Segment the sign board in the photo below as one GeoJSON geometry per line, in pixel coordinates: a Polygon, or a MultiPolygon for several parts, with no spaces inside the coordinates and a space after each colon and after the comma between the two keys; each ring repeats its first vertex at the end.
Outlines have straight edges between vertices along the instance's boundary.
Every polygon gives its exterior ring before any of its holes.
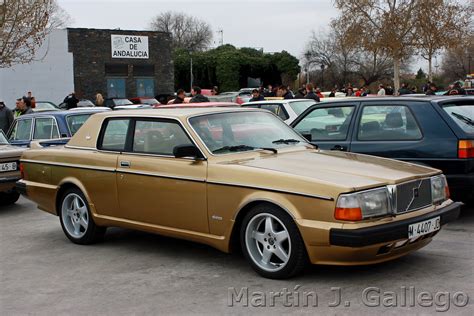
{"type": "Polygon", "coordinates": [[[111,44],[112,58],[125,58],[144,59],[148,59],[149,57],[148,36],[121,35],[111,35],[111,44]]]}

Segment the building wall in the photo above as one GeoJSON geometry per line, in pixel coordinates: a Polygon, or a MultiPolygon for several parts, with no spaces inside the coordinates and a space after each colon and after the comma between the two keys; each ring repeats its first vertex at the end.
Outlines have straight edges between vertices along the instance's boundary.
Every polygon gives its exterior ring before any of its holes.
{"type": "Polygon", "coordinates": [[[67,37],[67,29],[59,29],[53,31],[45,40],[40,49],[38,50],[34,61],[28,64],[15,65],[9,68],[0,68],[0,99],[4,99],[8,107],[13,108],[15,105],[15,100],[31,90],[37,101],[51,101],[58,104],[63,100],[66,95],[72,92],[74,88],[73,77],[73,58],[72,54],[68,52],[67,37]]]}
{"type": "Polygon", "coordinates": [[[69,52],[73,53],[74,59],[74,85],[76,93],[79,98],[85,98],[93,100],[96,92],[100,92],[107,98],[107,78],[115,78],[116,76],[106,72],[106,65],[122,65],[126,68],[125,73],[118,77],[126,78],[126,97],[129,98],[137,96],[137,89],[136,82],[137,76],[134,68],[150,65],[154,67],[153,73],[146,76],[154,79],[154,95],[172,93],[174,89],[174,70],[172,61],[171,42],[171,36],[167,33],[143,31],[109,30],[97,29],[71,28],[68,31],[69,52]],[[149,59],[112,58],[111,41],[111,35],[125,35],[148,36],[149,50],[149,59]]]}

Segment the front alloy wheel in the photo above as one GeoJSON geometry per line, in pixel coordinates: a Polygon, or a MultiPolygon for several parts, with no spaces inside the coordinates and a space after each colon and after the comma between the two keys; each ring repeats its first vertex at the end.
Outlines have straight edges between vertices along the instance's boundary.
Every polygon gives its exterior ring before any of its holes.
{"type": "Polygon", "coordinates": [[[64,194],[61,201],[60,220],[63,230],[67,237],[73,242],[79,244],[88,244],[93,243],[102,237],[105,232],[105,228],[96,226],[92,218],[86,200],[82,192],[77,189],[71,189],[64,194]]]}
{"type": "Polygon", "coordinates": [[[244,219],[241,231],[241,239],[243,251],[251,265],[258,273],[265,277],[278,279],[290,277],[300,272],[304,267],[306,260],[306,255],[305,248],[298,230],[292,219],[288,214],[277,208],[267,205],[261,205],[250,211],[244,219]]]}

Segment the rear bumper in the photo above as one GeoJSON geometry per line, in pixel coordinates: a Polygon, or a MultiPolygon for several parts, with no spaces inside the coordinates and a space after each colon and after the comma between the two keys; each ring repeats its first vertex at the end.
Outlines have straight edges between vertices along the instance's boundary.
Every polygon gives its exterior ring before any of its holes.
{"type": "Polygon", "coordinates": [[[474,173],[468,173],[466,174],[446,174],[447,179],[451,194],[452,198],[455,200],[466,201],[474,199],[474,173]]]}
{"type": "Polygon", "coordinates": [[[22,195],[26,196],[27,194],[27,187],[25,183],[20,181],[18,181],[15,183],[15,187],[16,191],[22,195]]]}
{"type": "Polygon", "coordinates": [[[0,177],[0,192],[4,192],[9,191],[15,188],[15,183],[21,178],[18,176],[10,176],[8,177],[0,177]]]}
{"type": "Polygon", "coordinates": [[[330,229],[330,245],[334,246],[351,247],[364,247],[408,238],[408,226],[415,223],[431,219],[440,216],[442,225],[454,220],[459,216],[460,210],[462,203],[455,202],[447,206],[432,212],[419,216],[391,223],[379,225],[371,227],[356,229],[344,229],[334,228],[330,229]]]}

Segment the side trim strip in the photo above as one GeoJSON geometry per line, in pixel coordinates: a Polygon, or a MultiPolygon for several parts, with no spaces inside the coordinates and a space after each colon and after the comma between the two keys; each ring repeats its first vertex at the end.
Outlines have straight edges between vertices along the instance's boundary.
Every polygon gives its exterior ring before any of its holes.
{"type": "Polygon", "coordinates": [[[208,185],[209,184],[221,185],[226,186],[241,187],[260,190],[268,191],[272,192],[288,194],[301,196],[319,199],[330,201],[334,201],[335,200],[331,197],[322,196],[313,194],[309,194],[298,192],[283,190],[269,188],[263,187],[253,186],[244,184],[232,183],[221,182],[213,181],[208,181],[208,185]]]}
{"type": "Polygon", "coordinates": [[[66,163],[56,162],[39,161],[26,159],[21,159],[20,162],[24,162],[36,164],[40,164],[58,166],[76,168],[82,169],[93,170],[108,172],[115,172],[117,168],[105,167],[97,167],[85,165],[77,164],[66,163]]]}
{"type": "Polygon", "coordinates": [[[205,183],[206,179],[195,178],[189,177],[184,177],[167,175],[156,173],[150,172],[146,172],[129,170],[117,169],[118,174],[119,173],[130,174],[147,176],[152,177],[164,178],[169,179],[175,179],[188,181],[195,182],[205,183]]]}

